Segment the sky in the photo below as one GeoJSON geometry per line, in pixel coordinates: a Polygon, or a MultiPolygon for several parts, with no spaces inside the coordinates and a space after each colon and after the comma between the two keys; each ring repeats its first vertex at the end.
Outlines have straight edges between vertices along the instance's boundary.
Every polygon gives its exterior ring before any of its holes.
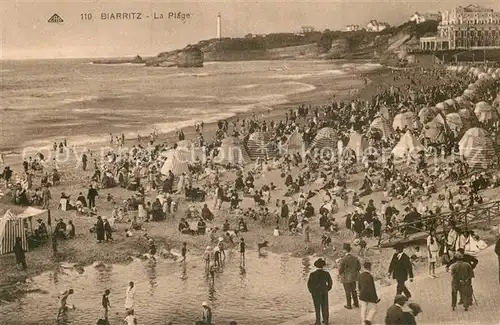
{"type": "MultiPolygon", "coordinates": [[[[348,24],[358,24],[364,27],[368,21],[374,19],[397,25],[407,20],[415,12],[432,12],[448,10],[460,5],[469,5],[471,0],[320,0],[297,1],[293,0],[231,0],[221,1],[205,0],[176,2],[172,1],[145,0],[125,1],[102,0],[86,1],[68,0],[48,1],[0,0],[0,44],[0,59],[62,58],[121,57],[137,55],[147,56],[193,44],[200,40],[214,38],[216,34],[216,16],[220,12],[222,19],[222,37],[240,37],[249,33],[298,32],[301,26],[312,26],[317,30],[329,29],[334,30],[341,29],[348,24]],[[100,19],[103,13],[137,13],[141,13],[141,19],[127,20],[100,19]],[[63,19],[63,23],[48,23],[49,18],[56,13],[63,19]],[[184,20],[167,16],[173,12],[191,15],[184,20]],[[155,15],[159,18],[163,15],[163,19],[153,19],[155,15]]],[[[474,1],[473,3],[500,11],[500,1],[485,1],[474,1]]]]}

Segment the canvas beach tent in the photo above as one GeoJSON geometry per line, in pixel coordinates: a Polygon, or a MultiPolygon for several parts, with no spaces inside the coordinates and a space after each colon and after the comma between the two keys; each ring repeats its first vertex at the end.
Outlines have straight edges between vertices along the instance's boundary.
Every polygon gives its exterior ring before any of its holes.
{"type": "Polygon", "coordinates": [[[24,250],[28,252],[28,243],[25,229],[23,219],[15,215],[9,210],[8,210],[0,220],[0,254],[2,255],[7,254],[13,252],[13,251],[17,236],[21,238],[22,245],[24,250]]]}
{"type": "Polygon", "coordinates": [[[190,173],[189,166],[187,161],[180,158],[176,149],[171,149],[165,153],[166,159],[161,169],[161,174],[168,175],[170,170],[175,176],[179,176],[183,173],[190,173]]]}
{"type": "Polygon", "coordinates": [[[405,127],[408,129],[412,129],[415,127],[415,123],[419,122],[418,118],[416,117],[414,113],[410,112],[405,112],[403,113],[397,114],[394,118],[392,126],[393,130],[396,130],[398,127],[401,131],[405,129],[405,127]]]}
{"type": "Polygon", "coordinates": [[[305,151],[306,146],[302,136],[296,129],[289,137],[287,141],[286,146],[287,153],[305,153],[306,149],[305,151]]]}
{"type": "Polygon", "coordinates": [[[401,138],[397,145],[393,148],[392,153],[396,158],[403,158],[408,156],[408,154],[412,155],[416,155],[420,152],[425,150],[423,146],[417,138],[408,130],[401,138]]]}
{"type": "Polygon", "coordinates": [[[478,120],[482,123],[490,123],[495,122],[499,120],[499,114],[495,108],[487,103],[488,102],[480,101],[482,102],[478,102],[475,106],[474,112],[478,120]]]}
{"type": "Polygon", "coordinates": [[[420,122],[424,124],[430,122],[436,115],[436,114],[434,109],[430,107],[424,107],[419,111],[418,115],[420,122]]]}
{"type": "Polygon", "coordinates": [[[272,134],[268,132],[253,132],[249,137],[247,142],[247,146],[248,152],[250,159],[255,160],[258,158],[264,159],[267,157],[272,158],[277,156],[278,151],[276,147],[272,141],[272,134]]]}
{"type": "Polygon", "coordinates": [[[433,119],[433,120],[426,124],[423,129],[422,131],[422,135],[426,138],[427,138],[433,143],[437,144],[441,144],[445,143],[446,139],[445,132],[445,128],[443,124],[437,121],[437,119],[433,119]]]}
{"type": "Polygon", "coordinates": [[[213,161],[218,164],[225,165],[229,164],[242,166],[251,162],[251,160],[245,148],[241,142],[237,137],[229,137],[223,139],[220,147],[219,148],[217,156],[213,157],[213,161]]]}
{"type": "Polygon", "coordinates": [[[382,135],[382,137],[388,138],[394,134],[394,131],[389,121],[390,120],[388,120],[381,116],[380,116],[376,118],[375,118],[370,125],[370,131],[379,131],[382,135]]]}
{"type": "Polygon", "coordinates": [[[361,134],[357,132],[352,132],[354,133],[351,133],[349,141],[345,149],[346,150],[351,150],[355,154],[357,159],[359,160],[363,157],[365,152],[369,147],[369,143],[367,139],[361,134]]]}
{"type": "Polygon", "coordinates": [[[461,157],[463,157],[471,168],[479,168],[486,169],[497,162],[497,157],[494,143],[492,137],[484,129],[475,127],[466,131],[459,143],[459,152],[461,157]]]}
{"type": "Polygon", "coordinates": [[[319,148],[317,149],[331,148],[332,151],[333,149],[334,154],[337,154],[337,145],[339,138],[336,131],[332,128],[328,127],[323,127],[325,128],[320,129],[317,133],[311,144],[311,148],[319,148]]]}

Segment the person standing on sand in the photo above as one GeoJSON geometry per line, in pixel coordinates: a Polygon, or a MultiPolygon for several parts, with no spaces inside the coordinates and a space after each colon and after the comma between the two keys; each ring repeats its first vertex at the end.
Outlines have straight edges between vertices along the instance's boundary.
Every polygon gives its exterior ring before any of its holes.
{"type": "Polygon", "coordinates": [[[81,158],[82,168],[83,171],[86,171],[87,165],[87,161],[88,159],[86,153],[83,153],[81,158]]]}
{"type": "Polygon", "coordinates": [[[371,273],[371,262],[367,261],[363,265],[364,271],[359,275],[358,280],[359,296],[361,311],[361,315],[362,325],[371,325],[373,317],[376,312],[377,303],[381,300],[378,297],[375,285],[374,279],[371,273]]]}
{"type": "Polygon", "coordinates": [[[21,265],[22,269],[22,270],[26,270],[27,268],[25,253],[25,251],[23,247],[22,246],[22,242],[21,237],[16,237],[16,241],[13,249],[15,254],[16,262],[17,265],[21,265]]]}
{"type": "Polygon", "coordinates": [[[397,281],[397,287],[396,294],[399,295],[403,293],[408,299],[411,298],[411,294],[405,284],[408,279],[413,283],[413,267],[410,259],[407,254],[404,253],[404,249],[403,245],[398,243],[393,247],[397,251],[393,256],[389,266],[388,275],[397,281]]]}
{"type": "Polygon", "coordinates": [[[180,261],[180,263],[184,262],[186,261],[187,249],[187,243],[185,242],[184,241],[183,246],[181,250],[181,254],[182,258],[180,261]]]}
{"type": "Polygon", "coordinates": [[[49,188],[50,185],[47,182],[44,187],[42,191],[42,203],[43,201],[42,208],[44,210],[48,210],[50,205],[51,195],[49,188]]]}
{"type": "Polygon", "coordinates": [[[94,188],[93,187],[92,183],[89,187],[88,194],[87,193],[88,205],[89,209],[91,210],[96,207],[95,200],[98,195],[98,193],[96,189],[94,188]]]}
{"type": "Polygon", "coordinates": [[[105,241],[105,229],[103,221],[101,216],[99,216],[97,217],[96,228],[96,235],[98,243],[101,243],[104,239],[105,241]]]}
{"type": "Polygon", "coordinates": [[[109,308],[111,308],[110,302],[109,300],[110,290],[108,289],[106,289],[104,295],[102,296],[102,300],[103,314],[104,320],[108,321],[108,316],[109,308]]]}
{"type": "Polygon", "coordinates": [[[361,265],[359,259],[351,254],[351,245],[348,243],[344,243],[343,248],[346,254],[341,259],[339,265],[339,277],[344,287],[346,298],[346,304],[344,307],[347,309],[352,309],[353,304],[355,308],[359,308],[359,303],[356,288],[356,282],[358,278],[361,265]]]}
{"type": "Polygon", "coordinates": [[[246,244],[243,237],[242,239],[241,237],[239,245],[240,257],[240,263],[243,265],[245,265],[245,258],[246,244]]]}
{"type": "Polygon", "coordinates": [[[316,321],[315,325],[322,325],[321,318],[323,318],[323,324],[328,324],[329,320],[329,316],[328,293],[332,288],[332,279],[329,273],[323,269],[326,263],[322,258],[320,258],[314,262],[314,266],[318,269],[310,273],[307,285],[308,289],[312,296],[314,307],[315,309],[316,321]]]}
{"type": "Polygon", "coordinates": [[[135,298],[136,288],[134,282],[130,281],[128,286],[126,290],[125,299],[125,308],[127,312],[130,312],[131,310],[133,316],[135,302],[135,298]]]}
{"type": "Polygon", "coordinates": [[[437,277],[436,276],[435,273],[435,264],[436,264],[440,248],[439,245],[436,235],[436,232],[433,228],[430,232],[430,234],[427,238],[428,259],[429,267],[429,276],[433,278],[437,277]]]}

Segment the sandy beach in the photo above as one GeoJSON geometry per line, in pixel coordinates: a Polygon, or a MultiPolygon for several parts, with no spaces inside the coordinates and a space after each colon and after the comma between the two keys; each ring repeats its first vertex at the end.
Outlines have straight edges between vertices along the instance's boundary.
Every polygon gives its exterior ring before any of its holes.
{"type": "MultiPolygon", "coordinates": [[[[57,209],[57,199],[61,191],[75,198],[81,191],[85,192],[94,172],[93,167],[84,172],[79,165],[78,154],[72,158],[57,164],[61,175],[61,184],[51,188],[53,198],[51,206],[52,227],[57,219],[72,220],[76,228],[76,239],[59,241],[58,246],[59,257],[54,259],[50,242],[27,253],[28,270],[22,272],[18,271],[11,255],[0,256],[0,301],[13,301],[26,294],[25,282],[38,274],[58,268],[61,262],[87,266],[98,261],[107,264],[121,264],[131,262],[132,257],[138,257],[148,252],[148,242],[139,238],[146,233],[152,237],[159,250],[180,251],[182,243],[186,242],[190,254],[201,255],[207,245],[208,238],[204,236],[187,236],[179,233],[176,225],[191,204],[201,209],[202,203],[192,203],[185,201],[178,193],[173,196],[179,204],[178,211],[167,216],[165,221],[143,223],[144,231],[139,231],[131,238],[125,237],[125,231],[130,225],[117,223],[113,242],[97,243],[94,234],[89,233],[89,229],[95,224],[95,218],[77,215],[75,211],[62,211],[57,209]]],[[[269,241],[269,251],[280,254],[290,254],[297,257],[312,256],[325,256],[331,267],[338,257],[343,243],[353,241],[352,233],[344,228],[344,216],[356,208],[350,204],[346,209],[340,205],[335,216],[342,229],[332,237],[334,249],[324,251],[319,239],[323,233],[315,221],[311,228],[312,243],[305,244],[302,235],[291,236],[285,235],[273,237],[274,223],[264,224],[260,221],[248,220],[249,231],[243,235],[250,251],[257,250],[257,243],[269,241]]],[[[349,88],[335,96],[335,100],[347,100],[354,97],[363,100],[369,100],[382,88],[386,89],[391,85],[395,87],[408,85],[408,80],[395,80],[389,69],[383,68],[363,75],[353,76],[361,86],[365,78],[369,82],[358,89],[349,88]]],[[[292,96],[289,103],[275,107],[269,112],[260,112],[256,118],[277,121],[282,120],[289,108],[295,108],[298,104],[315,105],[327,104],[333,99],[327,85],[315,85],[320,95],[316,94],[313,98],[303,94],[292,96]]],[[[105,199],[109,193],[117,203],[122,202],[132,195],[131,191],[116,187],[99,190],[99,196],[96,203],[99,215],[110,217],[114,204],[105,199]]],[[[274,211],[274,200],[283,198],[287,190],[280,170],[271,170],[255,177],[256,189],[272,181],[278,187],[273,191],[269,209],[274,211]]],[[[374,262],[374,272],[379,278],[385,275],[386,262],[394,252],[390,249],[380,249],[374,248],[369,250],[364,257],[374,262]]],[[[218,211],[214,211],[215,221],[207,223],[208,227],[220,226],[226,218],[232,224],[236,224],[240,216],[226,207],[218,211]]],[[[5,159],[5,165],[10,165],[16,174],[22,172],[22,157],[18,155],[7,155],[5,159]]],[[[350,174],[346,186],[350,188],[359,188],[363,181],[363,172],[350,174]]],[[[217,129],[217,123],[205,124],[203,132],[205,139],[210,142],[217,129]]],[[[11,197],[5,196],[0,203],[0,212],[10,209],[14,212],[21,212],[22,208],[11,205],[8,201],[11,197]]],[[[157,143],[165,142],[172,143],[178,140],[175,132],[162,134],[156,139],[157,143]]],[[[378,203],[384,198],[382,192],[376,191],[361,199],[365,203],[372,199],[378,203]]],[[[492,189],[481,193],[485,200],[493,200],[498,197],[498,189],[492,189]]],[[[182,129],[187,139],[195,139],[196,133],[194,126],[182,129]]],[[[254,207],[253,198],[244,197],[240,205],[242,209],[254,207]]],[[[228,171],[221,174],[221,181],[232,182],[235,178],[234,173],[228,171]]],[[[126,139],[124,146],[129,147],[140,144],[146,145],[145,141],[140,143],[135,139],[126,139]]],[[[321,206],[321,194],[308,200],[316,207],[321,206]]],[[[487,229],[481,233],[483,240],[490,241],[493,234],[487,229]]],[[[252,111],[231,118],[236,119],[249,118],[253,116],[252,111]]],[[[397,199],[393,201],[400,210],[404,209],[406,202],[397,199]]],[[[309,183],[303,191],[318,190],[317,185],[309,183]]],[[[153,200],[156,195],[155,191],[147,191],[147,200],[153,200]]],[[[101,151],[102,146],[87,146],[96,154],[101,151]]],[[[213,198],[206,201],[211,209],[213,205],[213,198]]],[[[370,240],[369,247],[375,246],[375,240],[370,240]]],[[[127,218],[132,219],[137,212],[132,212],[127,218]]],[[[244,170],[250,170],[254,164],[249,164],[244,170]]],[[[236,249],[236,246],[229,245],[229,249],[236,249]]],[[[84,148],[76,148],[77,154],[84,148]]],[[[92,157],[88,162],[92,167],[92,157]]],[[[39,184],[38,176],[34,183],[39,184]]]]}

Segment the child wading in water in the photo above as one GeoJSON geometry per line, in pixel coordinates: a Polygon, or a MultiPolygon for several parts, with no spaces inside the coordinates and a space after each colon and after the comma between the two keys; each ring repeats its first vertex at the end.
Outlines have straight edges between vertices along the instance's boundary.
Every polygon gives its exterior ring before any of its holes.
{"type": "Polygon", "coordinates": [[[187,247],[187,243],[185,242],[184,241],[183,246],[181,252],[181,254],[182,258],[180,262],[181,262],[181,263],[186,261],[187,247]]]}

